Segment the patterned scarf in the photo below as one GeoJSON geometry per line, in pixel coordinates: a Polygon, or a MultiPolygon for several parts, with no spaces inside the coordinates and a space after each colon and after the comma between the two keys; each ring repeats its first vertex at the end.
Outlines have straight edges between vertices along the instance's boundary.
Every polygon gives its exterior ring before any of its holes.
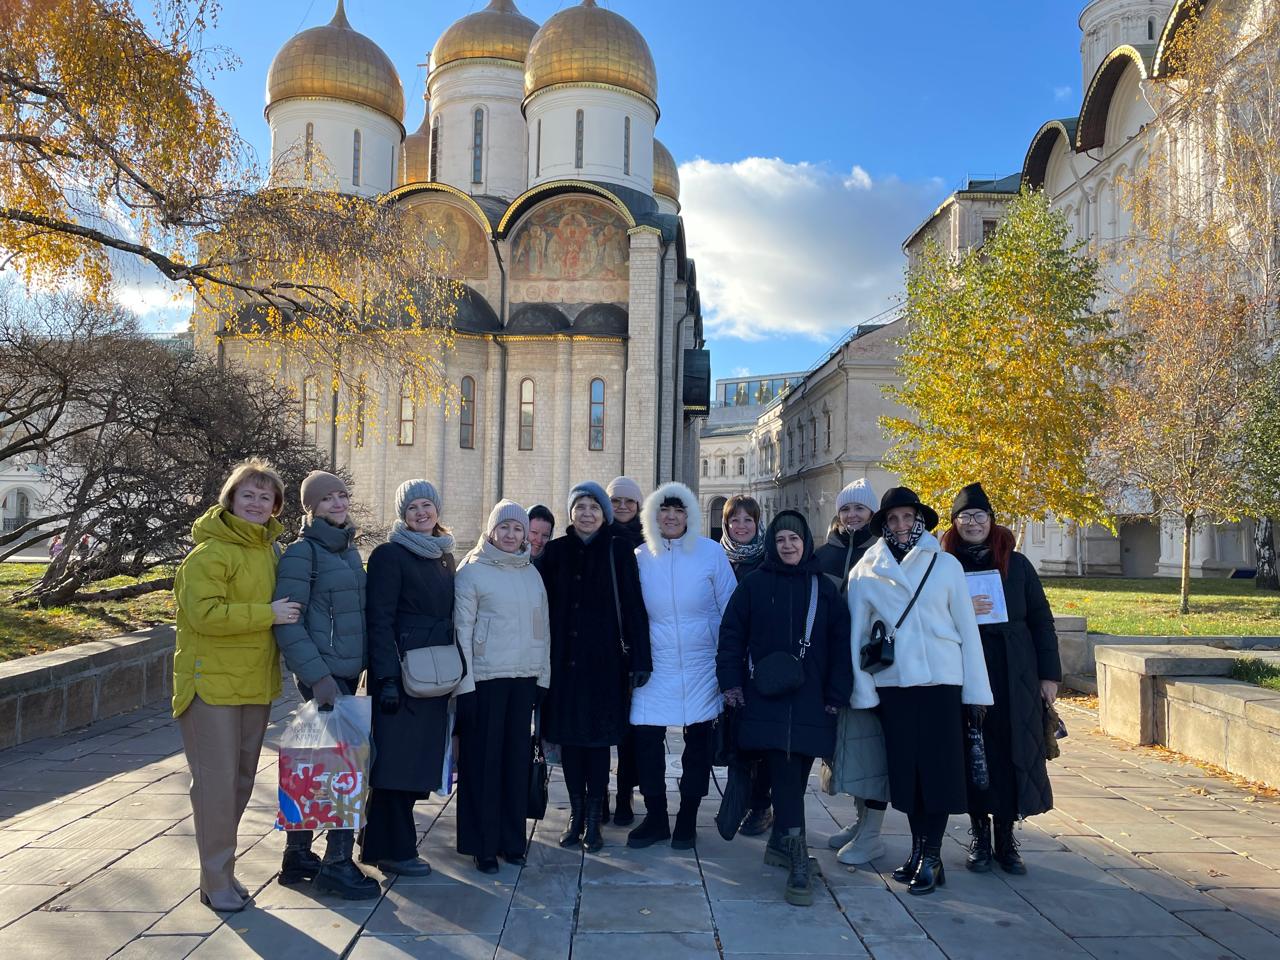
{"type": "Polygon", "coordinates": [[[764,530],[758,525],[753,540],[745,544],[740,544],[732,540],[727,530],[723,534],[720,542],[725,551],[731,564],[754,563],[764,556],[765,548],[764,530]]]}
{"type": "Polygon", "coordinates": [[[897,560],[901,562],[905,557],[918,543],[925,532],[924,520],[917,513],[905,543],[900,543],[897,538],[886,531],[885,542],[897,560]]]}
{"type": "Polygon", "coordinates": [[[993,569],[992,550],[989,538],[988,540],[978,544],[966,543],[963,548],[964,553],[974,570],[993,569]]]}
{"type": "Polygon", "coordinates": [[[416,555],[426,559],[437,559],[454,549],[455,543],[453,535],[433,536],[411,530],[403,520],[397,520],[393,525],[389,541],[401,545],[416,555]]]}

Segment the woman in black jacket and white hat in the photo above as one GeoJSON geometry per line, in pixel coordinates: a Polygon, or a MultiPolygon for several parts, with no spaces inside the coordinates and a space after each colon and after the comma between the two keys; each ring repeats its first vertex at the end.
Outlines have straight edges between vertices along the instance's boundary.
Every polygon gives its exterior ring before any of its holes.
{"type": "Polygon", "coordinates": [[[778,514],[766,533],[766,559],[760,569],[745,577],[734,593],[722,620],[717,658],[717,677],[727,705],[742,708],[738,744],[743,750],[764,752],[771,776],[775,831],[766,849],[766,862],[789,866],[785,897],[791,904],[810,905],[813,897],[804,822],[804,794],[815,757],[830,756],[834,748],[837,710],[848,703],[852,687],[848,612],[838,593],[814,561],[813,539],[803,515],[789,510],[778,514]],[[767,688],[772,666],[799,658],[800,685],[786,692],[767,688]]]}
{"type": "Polygon", "coordinates": [[[941,858],[941,845],[949,814],[967,811],[962,704],[981,706],[993,703],[981,643],[963,568],[928,531],[937,525],[938,515],[907,487],[887,490],[870,525],[882,535],[853,569],[849,587],[855,684],[852,707],[864,709],[880,706],[888,763],[891,803],[908,814],[913,834],[910,858],[892,875],[896,881],[908,884],[912,894],[927,894],[946,882],[941,858]],[[896,635],[893,663],[878,669],[874,661],[860,662],[877,620],[896,635]]]}

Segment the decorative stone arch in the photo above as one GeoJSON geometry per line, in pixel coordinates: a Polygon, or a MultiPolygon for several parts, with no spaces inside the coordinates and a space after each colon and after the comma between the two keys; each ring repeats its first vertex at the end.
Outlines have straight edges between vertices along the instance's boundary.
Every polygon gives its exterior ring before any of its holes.
{"type": "Polygon", "coordinates": [[[598,184],[583,180],[553,180],[531,188],[511,203],[499,222],[495,232],[498,238],[504,238],[517,224],[528,210],[540,202],[562,194],[575,193],[593,195],[606,201],[614,207],[630,229],[637,227],[636,219],[619,196],[598,184]]]}
{"type": "Polygon", "coordinates": [[[38,493],[28,485],[21,483],[13,483],[0,494],[0,516],[4,532],[10,531],[40,516],[38,505],[41,499],[38,493]]]}
{"type": "Polygon", "coordinates": [[[1156,49],[1152,70],[1152,77],[1158,79],[1167,79],[1177,75],[1177,64],[1172,62],[1170,48],[1181,30],[1191,23],[1193,14],[1199,14],[1206,4],[1206,0],[1177,0],[1160,34],[1156,49]]]}
{"type": "Polygon", "coordinates": [[[494,228],[487,214],[472,196],[457,188],[441,182],[407,184],[397,188],[384,195],[379,202],[388,203],[400,201],[417,194],[435,192],[447,194],[462,202],[486,231],[492,235],[494,228]]]}
{"type": "Polygon", "coordinates": [[[1034,136],[1028,149],[1024,162],[1022,177],[1023,184],[1033,189],[1044,189],[1049,164],[1055,148],[1061,143],[1065,143],[1069,149],[1074,149],[1078,118],[1065,118],[1047,121],[1034,136]]]}
{"type": "Polygon", "coordinates": [[[1101,148],[1106,143],[1107,122],[1115,92],[1126,72],[1132,68],[1138,70],[1141,81],[1151,78],[1156,46],[1152,44],[1122,44],[1114,49],[1100,64],[1085,95],[1077,127],[1075,149],[1079,152],[1101,148]]]}
{"type": "Polygon", "coordinates": [[[397,191],[399,202],[408,204],[408,215],[422,219],[424,230],[438,231],[435,235],[452,256],[453,263],[450,274],[458,279],[488,279],[490,267],[490,240],[492,233],[489,219],[474,199],[445,184],[431,183],[406,185],[397,191]]]}
{"type": "Polygon", "coordinates": [[[718,495],[709,499],[706,506],[705,513],[707,520],[707,536],[718,542],[721,538],[723,533],[722,520],[723,511],[728,498],[722,495],[718,495]]]}

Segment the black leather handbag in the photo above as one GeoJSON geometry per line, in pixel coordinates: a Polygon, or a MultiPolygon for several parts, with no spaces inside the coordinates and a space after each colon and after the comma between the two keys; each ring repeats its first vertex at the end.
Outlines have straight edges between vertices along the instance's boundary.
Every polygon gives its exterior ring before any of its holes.
{"type": "Polygon", "coordinates": [[[540,821],[546,815],[549,799],[549,770],[547,761],[543,753],[540,732],[540,711],[535,714],[534,730],[531,740],[531,762],[528,788],[527,819],[540,821]]]}
{"type": "Polygon", "coordinates": [[[868,642],[860,649],[860,663],[862,671],[873,674],[883,671],[894,663],[896,655],[896,632],[902,626],[915,604],[936,563],[938,554],[934,552],[927,569],[908,605],[891,632],[882,620],[877,619],[872,625],[868,642]]]}
{"type": "Polygon", "coordinates": [[[810,600],[806,620],[805,631],[800,643],[798,656],[789,650],[772,652],[752,664],[751,677],[755,688],[764,698],[775,699],[788,695],[800,689],[804,683],[803,661],[809,645],[816,614],[818,587],[818,578],[814,575],[811,579],[810,600]]]}

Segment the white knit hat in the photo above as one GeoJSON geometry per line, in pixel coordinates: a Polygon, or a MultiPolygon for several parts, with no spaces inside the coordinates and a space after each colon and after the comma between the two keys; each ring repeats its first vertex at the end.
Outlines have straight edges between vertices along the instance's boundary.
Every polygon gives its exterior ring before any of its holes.
{"type": "Polygon", "coordinates": [[[520,523],[527,535],[529,527],[529,521],[528,514],[521,505],[509,499],[503,499],[496,504],[489,515],[486,528],[486,535],[491,534],[500,523],[507,521],[514,521],[520,523]]]}
{"type": "Polygon", "coordinates": [[[842,489],[836,499],[836,513],[846,505],[859,504],[866,506],[873,514],[879,509],[879,500],[869,482],[865,479],[860,479],[851,483],[842,489]]]}
{"type": "Polygon", "coordinates": [[[645,498],[638,483],[633,478],[626,476],[620,476],[613,479],[607,486],[607,493],[611,499],[615,497],[634,500],[638,504],[643,502],[645,498]]]}

